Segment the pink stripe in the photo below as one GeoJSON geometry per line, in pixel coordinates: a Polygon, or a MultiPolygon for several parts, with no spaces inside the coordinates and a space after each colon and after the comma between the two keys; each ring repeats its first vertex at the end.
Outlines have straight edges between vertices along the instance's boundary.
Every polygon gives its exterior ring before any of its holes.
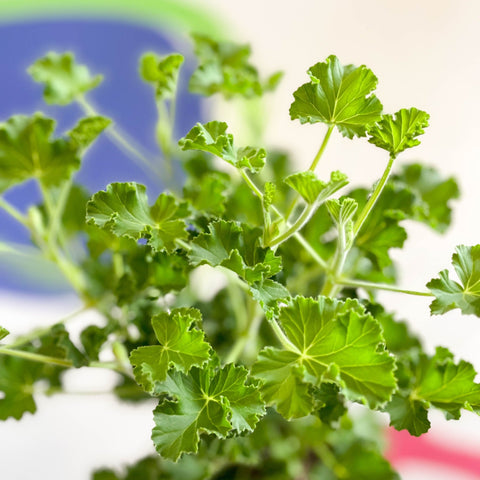
{"type": "Polygon", "coordinates": [[[407,460],[417,459],[437,465],[443,465],[452,467],[464,472],[476,475],[480,475],[480,455],[473,455],[456,450],[460,445],[453,446],[449,445],[442,446],[437,443],[430,440],[433,434],[425,434],[420,437],[413,437],[406,431],[399,432],[392,428],[387,429],[387,435],[389,446],[386,456],[395,468],[400,469],[403,462],[407,460]]]}

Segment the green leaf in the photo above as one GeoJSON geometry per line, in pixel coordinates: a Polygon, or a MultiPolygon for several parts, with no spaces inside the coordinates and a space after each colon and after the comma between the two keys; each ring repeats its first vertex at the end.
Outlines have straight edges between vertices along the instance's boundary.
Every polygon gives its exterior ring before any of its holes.
{"type": "Polygon", "coordinates": [[[40,378],[42,365],[17,358],[4,355],[0,355],[0,391],[4,394],[0,396],[0,421],[12,417],[18,420],[27,412],[32,413],[36,412],[36,407],[33,396],[33,384],[40,378]]]}
{"type": "Polygon", "coordinates": [[[148,392],[152,392],[156,383],[164,381],[170,368],[182,371],[186,373],[194,366],[200,367],[210,359],[210,346],[204,339],[204,332],[196,327],[201,321],[201,311],[191,308],[181,308],[172,310],[169,314],[165,312],[152,317],[152,325],[160,346],[142,346],[131,352],[130,361],[134,369],[136,381],[148,392]]]}
{"type": "MultiPolygon", "coordinates": [[[[262,390],[267,392],[268,403],[278,405],[279,400],[271,392],[275,390],[279,391],[278,382],[287,377],[287,372],[308,384],[319,385],[325,381],[333,381],[342,388],[342,392],[350,399],[364,401],[372,408],[389,400],[396,387],[396,382],[393,374],[394,360],[386,351],[382,351],[381,346],[384,342],[380,326],[371,315],[367,314],[359,303],[353,300],[343,302],[322,297],[317,301],[309,298],[295,297],[288,306],[280,310],[279,323],[296,351],[284,352],[277,349],[269,349],[260,353],[259,359],[254,365],[252,373],[264,382],[262,390]],[[272,359],[276,366],[272,367],[272,359]],[[298,372],[302,372],[301,378],[298,372]]],[[[286,390],[281,389],[281,396],[290,395],[286,390]]],[[[308,391],[304,388],[304,396],[308,391]]]]}
{"type": "Polygon", "coordinates": [[[450,279],[448,270],[444,270],[439,273],[440,278],[433,279],[426,285],[434,295],[437,298],[430,304],[431,315],[443,314],[455,308],[459,308],[463,314],[473,314],[480,318],[480,245],[472,246],[461,245],[456,247],[456,252],[452,257],[452,263],[461,283],[460,284],[450,279]]]}
{"type": "Polygon", "coordinates": [[[80,162],[74,142],[63,139],[50,140],[56,124],[53,120],[45,117],[41,114],[37,113],[29,117],[21,115],[14,116],[5,122],[0,124],[0,192],[31,178],[35,178],[47,186],[54,186],[69,178],[74,170],[79,168],[80,162]]]}
{"type": "Polygon", "coordinates": [[[275,405],[277,411],[287,419],[303,417],[309,415],[312,410],[314,405],[314,401],[310,391],[310,386],[303,381],[304,374],[302,366],[298,362],[298,355],[292,352],[279,350],[268,346],[259,353],[257,362],[253,365],[252,374],[261,380],[263,384],[261,390],[262,397],[268,405],[275,405]]]}
{"type": "Polygon", "coordinates": [[[153,206],[149,207],[145,186],[133,182],[129,183],[113,183],[108,185],[105,191],[97,192],[87,204],[87,221],[113,233],[117,236],[123,236],[136,240],[146,238],[150,246],[156,250],[166,249],[171,252],[175,247],[175,240],[186,238],[185,223],[176,217],[178,205],[175,199],[170,195],[161,193],[153,206]]]}
{"type": "Polygon", "coordinates": [[[371,93],[376,87],[377,79],[370,69],[364,66],[356,67],[352,65],[342,66],[336,56],[332,55],[325,62],[315,64],[308,71],[311,81],[303,85],[294,92],[294,101],[290,108],[290,115],[292,120],[299,119],[302,124],[322,122],[331,125],[335,125],[343,135],[351,138],[355,136],[365,136],[367,126],[379,120],[382,109],[382,105],[376,96],[371,93]]]}
{"type": "Polygon", "coordinates": [[[436,354],[430,357],[422,353],[414,360],[409,377],[410,384],[402,388],[400,393],[396,394],[386,409],[391,416],[391,424],[398,429],[406,429],[413,435],[419,435],[427,431],[430,425],[427,415],[428,407],[433,406],[443,411],[448,419],[459,419],[461,414],[461,409],[467,409],[480,415],[480,384],[475,382],[476,372],[471,364],[463,360],[455,364],[452,354],[445,348],[437,347],[436,354]]]}
{"type": "Polygon", "coordinates": [[[459,197],[459,188],[454,178],[443,179],[437,170],[431,167],[427,167],[420,164],[411,164],[402,166],[401,172],[391,177],[391,181],[404,185],[410,189],[415,195],[415,202],[413,206],[413,210],[412,219],[422,222],[428,225],[432,228],[442,233],[446,231],[451,222],[451,208],[449,204],[450,201],[459,197]]]}
{"type": "Polygon", "coordinates": [[[390,425],[399,430],[407,430],[411,435],[418,436],[428,431],[431,425],[428,419],[428,411],[423,402],[406,397],[396,393],[393,397],[391,402],[387,405],[386,410],[390,416],[390,425]]]}
{"type": "Polygon", "coordinates": [[[353,198],[345,197],[339,200],[335,199],[328,199],[326,202],[326,206],[329,212],[336,224],[341,225],[346,225],[353,220],[352,219],[356,212],[358,208],[358,204],[353,198]]]}
{"type": "Polygon", "coordinates": [[[379,304],[368,304],[366,307],[368,311],[381,325],[387,349],[390,351],[398,354],[408,352],[413,349],[421,349],[421,344],[417,336],[416,336],[410,331],[406,322],[397,320],[395,319],[393,314],[386,312],[384,308],[379,304]]]}
{"type": "Polygon", "coordinates": [[[0,340],[1,340],[11,333],[6,329],[5,328],[0,326],[0,340]]]}
{"type": "Polygon", "coordinates": [[[306,171],[293,174],[285,178],[284,182],[300,194],[307,203],[312,204],[316,202],[321,203],[341,188],[348,184],[347,176],[339,171],[335,171],[331,173],[330,181],[326,183],[317,178],[316,174],[310,171],[306,171]]]}
{"type": "Polygon", "coordinates": [[[281,258],[275,255],[271,249],[260,247],[261,230],[257,228],[251,228],[244,224],[221,220],[210,223],[209,228],[209,233],[202,233],[193,240],[189,254],[189,258],[194,265],[207,264],[214,266],[223,266],[233,271],[250,284],[261,281],[270,277],[281,271],[281,258]]]}
{"type": "Polygon", "coordinates": [[[81,119],[73,129],[68,132],[68,135],[71,139],[74,146],[80,150],[83,150],[90,146],[97,138],[112,122],[110,119],[100,116],[89,116],[81,119]]]}
{"type": "Polygon", "coordinates": [[[418,398],[424,399],[437,408],[444,410],[449,418],[459,419],[462,407],[480,414],[480,384],[474,382],[477,373],[471,364],[461,359],[456,365],[453,360],[453,355],[445,349],[438,349],[434,357],[421,356],[417,372],[416,387],[415,391],[418,398]]]}
{"type": "Polygon", "coordinates": [[[106,326],[102,328],[95,325],[91,325],[82,330],[80,337],[81,342],[87,356],[90,361],[99,361],[99,354],[102,347],[108,339],[109,330],[106,326]]]}
{"type": "Polygon", "coordinates": [[[37,353],[56,358],[70,360],[76,368],[88,365],[88,360],[85,356],[73,343],[70,339],[69,333],[65,328],[63,324],[54,324],[47,335],[42,336],[41,342],[41,346],[37,349],[37,353]]]}
{"type": "Polygon", "coordinates": [[[233,430],[237,433],[253,430],[260,417],[266,412],[256,387],[244,385],[247,379],[247,369],[229,364],[217,371],[210,367],[202,370],[193,367],[188,376],[179,372],[170,372],[165,381],[156,385],[155,391],[158,395],[164,393],[175,400],[163,399],[154,411],[155,426],[152,432],[152,439],[158,454],[175,461],[183,452],[195,454],[198,450],[199,437],[202,432],[213,434],[220,438],[225,438],[227,434],[233,430]]]}
{"type": "Polygon", "coordinates": [[[197,210],[199,214],[204,215],[221,216],[225,211],[226,192],[229,186],[230,179],[228,175],[222,172],[209,172],[201,177],[200,181],[194,178],[190,178],[183,190],[184,198],[190,201],[192,206],[197,210]]]}
{"type": "Polygon", "coordinates": [[[388,114],[384,115],[376,124],[369,127],[368,132],[369,137],[368,141],[380,148],[387,150],[393,158],[406,149],[420,144],[420,142],[416,137],[424,133],[424,128],[428,127],[429,114],[414,107],[409,109],[402,109],[393,115],[388,114]]]}
{"type": "Polygon", "coordinates": [[[236,149],[234,145],[233,135],[225,133],[228,127],[225,122],[212,121],[205,124],[197,123],[186,136],[179,140],[179,144],[184,151],[193,150],[198,150],[210,153],[222,159],[237,168],[246,168],[255,173],[261,170],[265,163],[266,153],[263,148],[257,149],[249,146],[236,149]]]}
{"type": "Polygon", "coordinates": [[[227,99],[237,96],[248,98],[260,95],[275,88],[283,75],[279,72],[275,73],[265,80],[261,82],[256,68],[249,63],[250,49],[249,45],[238,45],[228,42],[218,42],[206,36],[197,34],[192,36],[195,46],[195,53],[199,62],[199,66],[193,74],[189,86],[191,92],[207,96],[220,93],[227,99]]]}
{"type": "Polygon", "coordinates": [[[85,93],[99,85],[103,78],[101,75],[92,76],[86,66],[77,64],[73,54],[68,52],[61,54],[50,52],[44,57],[36,61],[33,65],[29,67],[28,71],[34,80],[45,85],[44,92],[43,91],[45,101],[49,104],[66,105],[79,98],[85,93]]]}
{"type": "Polygon", "coordinates": [[[347,412],[347,408],[345,404],[345,399],[337,385],[332,383],[322,383],[319,388],[314,389],[315,407],[318,416],[323,423],[330,424],[337,421],[347,412]]]}
{"type": "Polygon", "coordinates": [[[179,72],[180,68],[184,61],[184,57],[176,53],[161,57],[152,52],[142,55],[140,62],[140,74],[143,80],[154,85],[157,100],[172,100],[176,95],[179,72]]]}
{"type": "MultiPolygon", "coordinates": [[[[414,200],[414,196],[411,191],[400,186],[389,183],[385,187],[374,208],[370,213],[355,241],[355,246],[363,251],[378,269],[383,269],[392,263],[390,248],[402,248],[407,236],[405,229],[398,223],[411,216],[414,200]]],[[[363,189],[357,189],[347,194],[358,203],[358,211],[361,211],[367,200],[368,192],[363,189]]]]}

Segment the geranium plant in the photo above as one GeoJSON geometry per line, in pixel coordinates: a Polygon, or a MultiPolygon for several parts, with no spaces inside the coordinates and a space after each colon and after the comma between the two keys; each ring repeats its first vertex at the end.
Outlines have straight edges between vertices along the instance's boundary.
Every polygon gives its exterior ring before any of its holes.
{"type": "MultiPolygon", "coordinates": [[[[87,114],[66,134],[55,133],[55,121],[39,113],[14,116],[0,124],[0,193],[34,178],[44,200],[23,212],[0,196],[0,207],[28,230],[34,247],[57,265],[85,305],[103,315],[103,325],[86,325],[76,342],[70,338],[68,323],[76,314],[21,337],[0,328],[0,420],[36,412],[35,395],[61,391],[64,371],[77,368],[108,368],[118,373],[117,396],[127,401],[156,400],[152,423],[152,442],[158,453],[124,469],[96,471],[94,480],[155,478],[382,479],[398,477],[382,455],[380,442],[365,437],[359,427],[359,410],[387,412],[391,426],[417,436],[429,430],[428,410],[441,409],[448,419],[458,419],[462,409],[480,412],[480,389],[473,366],[439,346],[433,356],[423,352],[421,341],[376,298],[377,290],[424,296],[433,316],[457,308],[464,314],[480,315],[480,246],[458,246],[452,260],[458,282],[445,269],[420,292],[396,285],[396,271],[389,249],[402,247],[407,235],[403,220],[421,222],[441,233],[450,225],[450,202],[459,195],[454,178],[444,178],[433,168],[417,163],[396,165],[397,157],[419,144],[430,115],[414,107],[386,114],[375,92],[377,77],[365,66],[344,65],[333,55],[309,68],[307,81],[294,92],[290,112],[292,120],[316,125],[325,135],[307,171],[296,171],[286,154],[270,148],[238,144],[225,122],[214,120],[195,125],[178,140],[175,133],[175,104],[183,57],[176,52],[162,57],[150,52],[140,59],[140,76],[151,86],[159,115],[156,131],[164,162],[165,192],[149,192],[139,183],[112,183],[93,195],[74,180],[84,155],[99,135],[106,135],[149,168],[155,166],[124,137],[113,121],[99,114],[87,99],[89,90],[101,87],[102,76],[93,75],[70,54],[49,53],[29,68],[32,78],[43,85],[45,102],[61,106],[76,101],[87,114]],[[385,163],[374,186],[350,189],[347,175],[334,170],[328,178],[319,178],[315,170],[332,135],[342,135],[346,141],[358,136],[385,152],[385,163]],[[213,270],[222,272],[223,284],[207,302],[198,295],[197,282],[210,284],[213,270]],[[167,180],[179,166],[183,167],[182,188],[167,180]]],[[[198,66],[188,84],[193,93],[243,98],[258,97],[275,88],[282,75],[277,73],[263,80],[249,61],[249,47],[217,42],[200,35],[194,37],[198,66]]]]}

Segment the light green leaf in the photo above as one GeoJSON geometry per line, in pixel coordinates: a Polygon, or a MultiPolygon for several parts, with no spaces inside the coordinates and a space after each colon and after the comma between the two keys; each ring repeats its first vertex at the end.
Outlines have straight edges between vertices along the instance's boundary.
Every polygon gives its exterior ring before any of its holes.
{"type": "Polygon", "coordinates": [[[6,329],[5,328],[0,326],[0,340],[1,340],[11,333],[6,329]]]}
{"type": "Polygon", "coordinates": [[[279,350],[270,346],[260,351],[257,362],[253,365],[252,374],[261,380],[263,384],[261,389],[262,397],[268,405],[275,405],[277,411],[287,419],[305,417],[312,411],[314,405],[314,401],[310,391],[310,386],[302,380],[304,376],[302,367],[298,362],[298,355],[292,352],[279,350]]]}
{"type": "Polygon", "coordinates": [[[50,52],[44,57],[36,61],[33,65],[29,67],[28,71],[34,80],[45,85],[44,92],[44,98],[47,104],[67,105],[88,91],[99,85],[104,78],[100,75],[92,76],[86,66],[77,64],[73,54],[69,52],[61,54],[50,52]]]}
{"type": "Polygon", "coordinates": [[[57,185],[70,177],[73,171],[79,168],[80,162],[76,145],[71,141],[60,139],[51,140],[55,125],[54,120],[45,117],[41,114],[37,113],[30,117],[21,115],[13,116],[6,122],[0,124],[0,193],[11,186],[32,178],[36,178],[47,186],[57,185]]]}
{"type": "Polygon", "coordinates": [[[229,364],[217,371],[211,367],[201,370],[195,367],[191,369],[188,375],[178,372],[171,372],[164,382],[157,384],[155,390],[156,394],[167,394],[175,400],[163,399],[154,411],[155,426],[152,431],[152,439],[158,454],[175,461],[183,453],[197,453],[200,434],[204,432],[213,434],[222,439],[232,430],[236,433],[253,430],[260,417],[264,415],[265,410],[256,387],[244,385],[247,379],[247,369],[229,364]]]}
{"type": "MultiPolygon", "coordinates": [[[[297,351],[288,352],[288,363],[281,350],[269,349],[267,357],[264,350],[253,368],[253,374],[264,382],[264,388],[271,392],[275,387],[274,382],[291,370],[291,375],[303,370],[303,382],[318,385],[327,380],[337,383],[344,394],[353,400],[365,401],[372,409],[389,400],[396,387],[396,382],[393,374],[394,360],[387,352],[380,349],[383,342],[380,326],[371,315],[367,314],[358,302],[351,300],[344,302],[322,297],[317,301],[310,298],[295,297],[288,306],[280,309],[279,322],[287,337],[297,351]],[[286,370],[279,377],[269,373],[270,361],[268,357],[273,358],[280,364],[280,358],[284,364],[281,368],[286,370]]],[[[269,403],[279,402],[274,396],[268,396],[269,403]]]]}
{"type": "Polygon", "coordinates": [[[179,72],[180,68],[184,61],[184,57],[176,53],[161,57],[152,52],[142,55],[140,62],[140,74],[143,80],[154,85],[157,100],[172,100],[176,95],[179,72]]]}
{"type": "Polygon", "coordinates": [[[317,178],[316,173],[309,171],[292,174],[285,178],[285,183],[299,193],[307,203],[311,204],[316,202],[320,204],[336,192],[349,183],[346,175],[338,171],[331,172],[330,182],[324,182],[317,178]]]}
{"type": "Polygon", "coordinates": [[[357,202],[353,198],[345,197],[339,200],[335,199],[328,199],[326,202],[326,206],[330,214],[335,222],[340,225],[346,225],[351,221],[357,210],[358,206],[357,202]]]}
{"type": "Polygon", "coordinates": [[[480,318],[480,245],[472,246],[461,245],[456,247],[456,252],[452,257],[452,263],[461,283],[460,284],[450,279],[448,270],[444,270],[439,273],[440,278],[433,279],[426,285],[436,298],[430,305],[431,315],[443,314],[455,308],[459,308],[463,314],[473,314],[480,318]]]}
{"type": "Polygon", "coordinates": [[[452,354],[445,348],[437,347],[435,355],[431,356],[422,353],[411,357],[407,384],[403,384],[400,392],[396,394],[386,408],[391,418],[391,425],[398,429],[406,429],[413,435],[419,435],[427,431],[430,426],[427,415],[429,406],[433,406],[443,411],[448,419],[459,419],[461,414],[461,409],[467,409],[480,415],[480,384],[475,382],[476,372],[471,364],[463,360],[455,363],[452,354]]]}
{"type": "Polygon", "coordinates": [[[80,150],[83,150],[90,146],[96,139],[112,122],[110,119],[100,116],[92,116],[90,117],[82,118],[73,129],[68,132],[68,136],[71,138],[73,145],[80,150]]]}
{"type": "Polygon", "coordinates": [[[393,115],[387,114],[382,116],[381,120],[368,128],[369,142],[380,148],[387,150],[393,158],[406,149],[420,144],[420,142],[416,137],[424,133],[424,128],[428,126],[429,114],[414,107],[409,109],[402,109],[393,115]]]}
{"type": "Polygon", "coordinates": [[[336,56],[332,55],[325,62],[316,64],[307,71],[312,81],[303,85],[293,93],[295,99],[290,108],[290,115],[292,120],[299,119],[302,124],[322,122],[331,125],[335,125],[343,135],[351,138],[355,136],[365,136],[366,127],[379,119],[382,109],[382,105],[376,96],[371,93],[376,87],[377,79],[370,69],[364,66],[356,67],[352,65],[342,66],[336,56]]]}
{"type": "Polygon", "coordinates": [[[142,346],[132,351],[130,355],[130,361],[133,366],[136,380],[147,392],[152,392],[156,382],[164,381],[170,368],[187,373],[193,366],[201,367],[210,357],[210,346],[204,339],[204,332],[196,327],[201,321],[201,313],[198,309],[177,308],[168,313],[161,313],[152,317],[152,325],[160,346],[142,346]]]}
{"type": "Polygon", "coordinates": [[[175,247],[175,240],[186,238],[185,223],[176,217],[178,205],[173,196],[163,193],[159,196],[153,206],[149,207],[145,186],[131,182],[129,183],[113,183],[108,185],[106,191],[97,192],[87,204],[87,221],[115,234],[120,237],[124,236],[136,240],[146,238],[150,246],[156,250],[166,249],[171,252],[175,247]]]}
{"type": "Polygon", "coordinates": [[[237,96],[248,98],[260,95],[275,88],[282,76],[280,71],[261,82],[256,68],[249,63],[250,49],[249,45],[238,45],[228,42],[218,42],[204,35],[192,35],[195,46],[195,53],[200,64],[192,76],[189,85],[191,92],[207,96],[220,93],[227,99],[237,96]]]}
{"type": "Polygon", "coordinates": [[[250,146],[237,149],[234,145],[233,135],[225,133],[228,127],[225,122],[212,121],[205,124],[197,123],[186,136],[179,140],[179,144],[184,151],[193,150],[198,150],[210,153],[222,159],[237,168],[246,168],[255,173],[261,170],[265,163],[266,153],[264,149],[256,149],[250,146]]]}
{"type": "Polygon", "coordinates": [[[415,201],[413,206],[412,219],[423,222],[432,228],[442,233],[447,229],[451,222],[451,208],[449,204],[450,201],[459,197],[459,189],[455,179],[451,177],[446,179],[442,178],[438,171],[431,167],[427,167],[420,164],[404,165],[399,173],[391,177],[391,181],[404,185],[410,189],[415,195],[415,201]]]}
{"type": "Polygon", "coordinates": [[[416,373],[415,391],[416,397],[424,400],[436,407],[446,412],[447,418],[459,419],[462,407],[480,414],[480,384],[474,382],[477,374],[472,365],[462,359],[456,364],[453,360],[453,356],[448,350],[438,347],[436,353],[432,358],[422,354],[416,373]]]}

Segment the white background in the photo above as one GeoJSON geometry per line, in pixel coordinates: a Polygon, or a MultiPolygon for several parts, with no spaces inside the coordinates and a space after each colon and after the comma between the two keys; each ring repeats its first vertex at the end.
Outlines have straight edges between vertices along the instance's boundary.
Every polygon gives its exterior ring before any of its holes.
{"type": "MultiPolygon", "coordinates": [[[[305,70],[333,53],[344,63],[367,64],[379,78],[378,94],[387,112],[414,105],[431,113],[431,124],[422,139],[422,145],[400,157],[399,162],[419,159],[438,168],[446,175],[456,175],[461,187],[462,199],[456,203],[453,226],[445,236],[440,236],[421,226],[408,224],[409,236],[404,249],[394,253],[401,265],[401,285],[422,290],[426,282],[449,264],[456,244],[479,244],[478,210],[480,203],[479,174],[479,72],[478,62],[480,2],[473,0],[404,0],[400,2],[387,0],[341,1],[298,0],[294,2],[264,0],[233,2],[222,0],[202,0],[203,4],[225,18],[236,40],[253,44],[254,60],[264,75],[277,70],[286,71],[278,90],[268,100],[268,142],[290,150],[300,168],[307,166],[318,148],[324,129],[321,125],[305,126],[290,121],[288,113],[293,91],[307,80],[305,70]]],[[[105,465],[116,466],[150,452],[151,407],[131,408],[108,395],[94,396],[60,395],[52,398],[39,398],[37,415],[28,415],[20,422],[10,420],[0,425],[0,466],[2,479],[25,480],[32,478],[55,480],[87,480],[93,468],[105,465]]],[[[385,293],[382,298],[423,337],[429,351],[436,345],[448,346],[460,357],[470,361],[480,370],[480,320],[453,312],[441,317],[429,317],[428,299],[385,293]]],[[[335,168],[344,171],[354,183],[372,182],[380,176],[386,161],[385,154],[361,140],[349,141],[336,134],[332,139],[319,168],[320,176],[335,168]]],[[[60,298],[56,302],[4,292],[0,297],[0,324],[20,333],[32,324],[48,324],[79,306],[74,297],[60,298]]],[[[434,416],[434,432],[437,439],[475,453],[480,449],[480,418],[466,413],[460,422],[447,422],[440,416],[434,416]]],[[[78,372],[71,380],[72,389],[87,382],[96,390],[106,390],[113,382],[109,372],[78,372]]],[[[411,464],[405,471],[404,478],[412,480],[433,478],[434,472],[411,464]]],[[[218,113],[235,127],[234,109],[222,108],[218,113]]]]}

